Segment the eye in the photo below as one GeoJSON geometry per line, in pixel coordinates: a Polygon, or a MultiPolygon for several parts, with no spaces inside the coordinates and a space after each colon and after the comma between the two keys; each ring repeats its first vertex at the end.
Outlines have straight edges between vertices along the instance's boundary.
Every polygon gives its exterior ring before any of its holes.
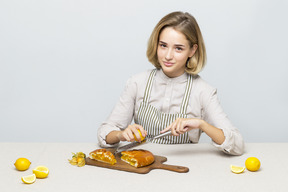
{"type": "Polygon", "coordinates": [[[180,47],[176,47],[177,52],[178,51],[182,51],[184,49],[180,47]]]}
{"type": "Polygon", "coordinates": [[[165,48],[167,47],[167,45],[162,43],[160,43],[159,46],[165,48]]]}

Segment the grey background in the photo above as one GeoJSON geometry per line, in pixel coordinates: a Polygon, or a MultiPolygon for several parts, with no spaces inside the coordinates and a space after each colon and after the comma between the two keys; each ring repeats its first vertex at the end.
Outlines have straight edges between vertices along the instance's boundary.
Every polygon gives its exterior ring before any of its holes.
{"type": "MultiPolygon", "coordinates": [[[[240,0],[236,1],[222,0],[218,1],[210,0],[180,0],[176,1],[162,0],[147,0],[143,1],[123,0],[88,1],[84,0],[51,0],[47,1],[31,0],[0,0],[0,142],[97,142],[97,128],[109,115],[118,99],[128,78],[134,74],[152,68],[146,57],[146,47],[149,36],[157,22],[167,13],[178,10],[187,11],[196,17],[202,31],[207,48],[208,60],[207,67],[199,74],[213,86],[218,88],[219,96],[224,110],[243,135],[246,142],[288,142],[287,109],[288,109],[287,66],[288,41],[287,12],[288,5],[287,1],[240,0]]],[[[203,134],[200,142],[208,142],[209,138],[203,134]]]]}

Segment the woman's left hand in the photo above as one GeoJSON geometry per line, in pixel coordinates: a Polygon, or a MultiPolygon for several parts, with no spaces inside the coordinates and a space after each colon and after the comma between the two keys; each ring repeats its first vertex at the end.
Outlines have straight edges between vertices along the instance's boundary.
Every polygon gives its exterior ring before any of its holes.
{"type": "Polygon", "coordinates": [[[160,132],[161,133],[163,133],[169,130],[171,130],[172,135],[177,136],[193,129],[200,128],[202,121],[201,119],[187,118],[177,118],[176,120],[167,127],[160,132]]]}

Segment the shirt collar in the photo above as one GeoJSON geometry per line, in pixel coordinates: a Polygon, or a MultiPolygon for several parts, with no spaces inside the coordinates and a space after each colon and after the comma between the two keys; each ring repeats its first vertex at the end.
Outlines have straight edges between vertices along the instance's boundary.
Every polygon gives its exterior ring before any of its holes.
{"type": "Polygon", "coordinates": [[[159,76],[163,81],[168,82],[183,82],[187,81],[188,75],[185,71],[184,74],[181,75],[177,77],[171,78],[166,75],[165,74],[162,69],[158,69],[156,75],[156,76],[160,75],[159,76]]]}

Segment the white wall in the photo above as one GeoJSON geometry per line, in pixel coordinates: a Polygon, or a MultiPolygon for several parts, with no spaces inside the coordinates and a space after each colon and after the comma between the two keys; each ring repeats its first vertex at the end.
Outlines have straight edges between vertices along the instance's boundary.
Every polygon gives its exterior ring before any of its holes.
{"type": "MultiPolygon", "coordinates": [[[[51,0],[47,1],[31,0],[0,0],[0,142],[96,142],[97,127],[108,116],[119,97],[127,79],[133,74],[152,68],[145,57],[147,41],[153,28],[160,19],[169,12],[179,10],[190,12],[198,20],[207,46],[208,58],[207,67],[199,74],[217,89],[223,106],[230,118],[239,129],[247,142],[288,142],[288,128],[287,124],[288,94],[288,61],[287,56],[288,50],[287,1],[240,0],[236,1],[222,0],[181,0],[175,1],[163,0],[159,1],[151,0],[136,1],[122,0],[89,1],[83,0],[51,0]]],[[[205,135],[201,142],[209,141],[205,135]]]]}

